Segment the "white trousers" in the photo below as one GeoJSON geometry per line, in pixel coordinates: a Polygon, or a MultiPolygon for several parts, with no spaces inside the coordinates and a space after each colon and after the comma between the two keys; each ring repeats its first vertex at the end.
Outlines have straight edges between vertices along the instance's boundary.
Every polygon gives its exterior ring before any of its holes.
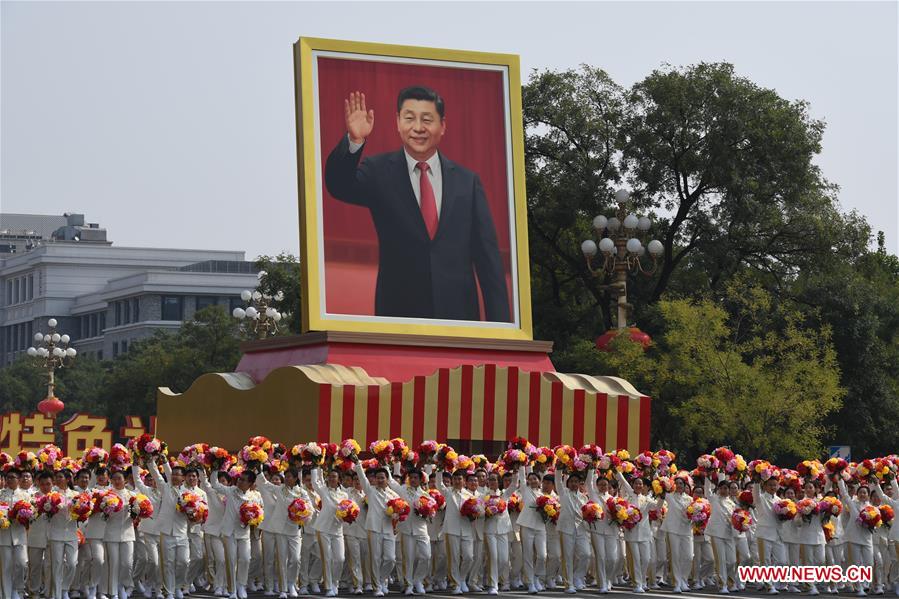
{"type": "Polygon", "coordinates": [[[276,587],[281,590],[280,582],[275,574],[278,568],[276,564],[277,551],[275,533],[267,531],[262,531],[261,536],[262,566],[262,570],[264,587],[266,592],[272,592],[276,587]]]}
{"type": "Polygon", "coordinates": [[[204,534],[204,543],[206,547],[207,565],[211,575],[208,582],[213,586],[213,592],[217,589],[229,589],[228,575],[229,576],[228,568],[226,564],[224,546],[221,537],[214,535],[204,534]]]}
{"type": "MultiPolygon", "coordinates": [[[[514,530],[508,534],[508,540],[510,559],[510,571],[508,577],[505,577],[505,582],[509,584],[520,584],[521,580],[523,565],[522,547],[519,535],[514,530]]],[[[502,581],[504,576],[500,576],[502,581]]]]}
{"type": "Polygon", "coordinates": [[[62,593],[69,590],[72,584],[74,578],[77,558],[78,544],[77,540],[65,541],[58,541],[50,540],[48,543],[50,548],[51,558],[51,575],[53,582],[52,595],[53,599],[62,599],[62,593]]]}
{"type": "Polygon", "coordinates": [[[27,548],[28,556],[28,568],[27,587],[30,594],[37,596],[42,586],[49,585],[49,551],[44,547],[34,547],[30,546],[27,548]]]}
{"type": "Polygon", "coordinates": [[[668,533],[666,535],[668,547],[669,562],[673,577],[672,584],[686,586],[691,573],[693,561],[694,548],[692,535],[683,535],[668,533]]]}
{"type": "Polygon", "coordinates": [[[524,583],[529,584],[534,584],[537,577],[542,576],[545,571],[547,556],[547,541],[545,528],[537,529],[522,526],[520,531],[521,535],[524,583]]]}
{"type": "Polygon", "coordinates": [[[555,529],[555,524],[547,524],[548,530],[546,536],[546,552],[545,571],[541,577],[544,581],[546,588],[553,588],[557,577],[561,571],[561,562],[562,552],[560,535],[555,529]]]}
{"type": "Polygon", "coordinates": [[[569,588],[583,584],[590,556],[590,549],[589,534],[580,529],[576,528],[574,533],[561,532],[561,562],[563,578],[569,588]]]}
{"type": "Polygon", "coordinates": [[[107,586],[111,595],[116,596],[120,587],[133,588],[132,573],[133,563],[134,541],[128,541],[126,542],[106,542],[106,551],[108,570],[108,577],[107,586]]]}
{"type": "Polygon", "coordinates": [[[225,549],[225,556],[230,575],[231,580],[235,587],[229,590],[232,594],[238,588],[247,586],[251,554],[251,540],[248,538],[236,539],[232,536],[228,536],[223,538],[225,549]]]}
{"type": "Polygon", "coordinates": [[[162,533],[159,546],[160,556],[160,579],[167,595],[173,595],[177,589],[181,589],[185,587],[187,569],[189,561],[189,545],[187,537],[177,537],[162,533]]]}
{"type": "Polygon", "coordinates": [[[362,589],[364,584],[371,584],[370,573],[370,569],[368,565],[368,545],[367,540],[356,536],[345,535],[346,552],[346,556],[351,582],[353,589],[362,589]]]}
{"type": "Polygon", "coordinates": [[[373,583],[377,586],[386,586],[396,563],[396,535],[391,533],[380,533],[369,531],[368,535],[369,539],[369,550],[372,557],[372,574],[374,579],[373,583]]]}
{"type": "Polygon", "coordinates": [[[206,563],[206,558],[204,538],[204,534],[202,531],[188,534],[189,554],[188,566],[186,576],[186,582],[187,586],[196,583],[204,573],[204,567],[206,563]]]}
{"type": "Polygon", "coordinates": [[[710,538],[712,546],[715,574],[718,581],[719,587],[726,587],[730,581],[737,582],[737,575],[736,571],[737,559],[736,547],[734,538],[719,538],[712,536],[710,538]]]}
{"type": "Polygon", "coordinates": [[[301,547],[302,537],[299,535],[291,535],[275,534],[276,552],[277,559],[279,584],[281,592],[290,592],[291,586],[296,585],[298,579],[301,554],[301,547]]]}
{"type": "Polygon", "coordinates": [[[450,584],[456,588],[461,587],[462,582],[466,581],[472,567],[474,555],[473,538],[450,534],[445,534],[444,537],[447,565],[447,576],[450,584]]]}
{"type": "Polygon", "coordinates": [[[325,589],[337,591],[345,557],[344,543],[342,534],[333,534],[316,531],[316,536],[322,563],[322,570],[324,585],[325,589]]]}
{"type": "Polygon", "coordinates": [[[310,527],[308,530],[304,531],[301,546],[301,553],[300,574],[301,586],[307,586],[313,584],[318,584],[322,578],[322,566],[315,531],[310,527]]]}
{"type": "Polygon", "coordinates": [[[447,566],[445,540],[441,538],[431,538],[431,565],[428,580],[429,584],[436,586],[446,582],[447,578],[447,566]]]}
{"type": "Polygon", "coordinates": [[[626,547],[630,566],[631,583],[636,587],[646,587],[647,572],[652,558],[652,541],[626,541],[626,547]]]}
{"type": "Polygon", "coordinates": [[[14,546],[0,546],[0,575],[2,575],[2,590],[4,597],[10,597],[13,589],[21,594],[24,590],[25,574],[27,567],[27,548],[24,544],[14,546]]]}
{"type": "Polygon", "coordinates": [[[146,564],[143,572],[145,584],[155,590],[161,590],[162,586],[162,582],[160,568],[160,536],[152,533],[150,534],[140,533],[145,547],[146,564]]]}
{"type": "Polygon", "coordinates": [[[403,551],[403,576],[407,585],[415,585],[423,582],[428,574],[430,568],[431,556],[431,548],[429,536],[416,536],[405,533],[401,535],[403,551]]]}
{"type": "MultiPolygon", "coordinates": [[[[600,589],[605,588],[611,588],[613,582],[617,571],[617,565],[620,559],[620,547],[617,536],[602,534],[591,528],[591,543],[593,552],[595,576],[600,589]]],[[[595,526],[608,526],[604,521],[595,526]]]]}
{"type": "MultiPolygon", "coordinates": [[[[874,561],[873,546],[865,544],[849,543],[847,549],[849,552],[847,559],[848,563],[864,566],[871,566],[873,571],[874,561]]],[[[868,583],[859,582],[854,585],[856,589],[861,589],[867,587],[868,583]]]]}
{"type": "MultiPolygon", "coordinates": [[[[487,564],[487,584],[490,589],[498,589],[502,572],[504,577],[509,570],[509,548],[508,535],[504,534],[495,534],[485,533],[485,553],[487,564]]],[[[505,581],[509,580],[506,576],[505,581]]]]}

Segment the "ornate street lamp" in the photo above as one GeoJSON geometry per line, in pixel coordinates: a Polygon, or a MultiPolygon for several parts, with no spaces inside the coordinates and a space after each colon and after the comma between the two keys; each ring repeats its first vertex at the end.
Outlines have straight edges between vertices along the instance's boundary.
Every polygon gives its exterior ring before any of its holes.
{"type": "Polygon", "coordinates": [[[69,335],[56,332],[57,320],[52,318],[47,322],[51,330],[46,334],[38,332],[34,336],[35,345],[27,349],[27,355],[36,359],[36,366],[46,371],[48,380],[48,386],[47,397],[38,404],[38,410],[43,414],[52,418],[64,408],[64,403],[55,396],[55,369],[71,366],[77,353],[75,349],[68,346],[70,339],[69,335]]]}
{"type": "MultiPolygon", "coordinates": [[[[628,211],[630,193],[622,189],[615,193],[615,200],[618,205],[616,215],[609,218],[600,214],[593,219],[593,226],[599,239],[598,245],[592,238],[582,242],[581,249],[590,272],[595,276],[608,277],[613,279],[611,283],[602,287],[611,291],[617,300],[617,330],[607,332],[597,340],[597,345],[601,350],[619,333],[627,327],[628,312],[632,307],[627,301],[627,275],[640,273],[649,277],[655,272],[658,258],[664,253],[664,245],[655,238],[643,245],[652,224],[647,216],[638,216],[628,211]]],[[[649,344],[649,336],[633,327],[630,337],[645,346],[649,344]]]]}
{"type": "MultiPolygon", "coordinates": [[[[274,336],[278,331],[278,323],[283,319],[283,314],[271,306],[272,301],[281,302],[284,298],[284,294],[280,291],[273,295],[256,291],[242,290],[241,295],[242,301],[250,303],[246,308],[234,308],[232,315],[240,321],[241,330],[248,334],[252,333],[258,339],[264,339],[270,336],[274,336]]],[[[259,271],[258,276],[259,280],[266,275],[265,271],[259,271]]]]}

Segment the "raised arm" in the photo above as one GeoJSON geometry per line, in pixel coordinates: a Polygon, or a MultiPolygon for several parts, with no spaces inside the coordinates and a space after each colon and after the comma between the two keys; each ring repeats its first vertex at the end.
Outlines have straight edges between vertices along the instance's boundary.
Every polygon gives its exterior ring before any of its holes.
{"type": "MultiPolygon", "coordinates": [[[[393,478],[388,469],[388,473],[387,477],[388,481],[388,486],[398,494],[398,495],[403,496],[407,495],[405,488],[393,478]]],[[[398,463],[394,466],[399,467],[398,463]]]]}
{"type": "Polygon", "coordinates": [[[568,490],[564,483],[561,468],[556,468],[554,472],[554,483],[557,494],[561,496],[567,495],[568,490]]]}
{"type": "Polygon", "coordinates": [[[137,490],[141,493],[149,497],[152,497],[151,489],[145,485],[141,477],[140,471],[140,467],[137,465],[133,465],[133,475],[134,485],[137,490]]]}
{"type": "Polygon", "coordinates": [[[367,495],[371,493],[371,486],[366,475],[361,463],[357,461],[354,466],[354,468],[361,483],[365,492],[367,495]]]}
{"type": "Polygon", "coordinates": [[[623,490],[628,500],[633,503],[637,503],[638,499],[635,492],[630,484],[623,475],[622,473],[616,470],[616,477],[619,482],[619,491],[623,490]]]}
{"type": "Polygon", "coordinates": [[[435,485],[438,490],[446,499],[447,491],[447,487],[444,485],[443,480],[442,471],[438,471],[435,477],[435,485]]]}

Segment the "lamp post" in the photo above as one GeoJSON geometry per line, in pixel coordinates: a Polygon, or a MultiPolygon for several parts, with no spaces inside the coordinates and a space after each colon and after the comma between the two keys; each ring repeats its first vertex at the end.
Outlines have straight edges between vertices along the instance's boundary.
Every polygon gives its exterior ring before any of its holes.
{"type": "Polygon", "coordinates": [[[617,332],[627,328],[628,312],[632,307],[627,300],[627,275],[640,273],[650,277],[655,272],[658,258],[664,251],[663,243],[653,238],[645,246],[641,236],[645,239],[652,225],[651,220],[645,216],[639,216],[627,210],[631,193],[622,189],[615,193],[615,202],[619,205],[614,217],[599,215],[593,219],[593,226],[599,239],[598,245],[592,238],[582,242],[581,250],[586,260],[587,266],[592,275],[611,278],[612,282],[602,287],[611,291],[617,299],[617,332]],[[647,254],[651,262],[647,264],[647,254]]]}
{"type": "MultiPolygon", "coordinates": [[[[283,314],[274,308],[271,304],[274,300],[279,302],[284,299],[284,294],[280,291],[273,295],[256,291],[242,290],[241,295],[242,301],[250,303],[246,308],[234,308],[232,315],[239,320],[241,329],[246,333],[252,333],[258,339],[264,339],[277,333],[278,329],[278,323],[283,319],[283,314]]],[[[265,271],[259,271],[258,278],[265,276],[265,271]]]]}
{"type": "Polygon", "coordinates": [[[57,320],[52,318],[47,322],[51,330],[45,334],[39,332],[34,335],[34,341],[36,345],[27,349],[27,355],[33,358],[37,358],[36,365],[47,372],[48,389],[46,398],[37,405],[40,412],[52,418],[64,408],[64,404],[55,395],[55,369],[71,366],[77,353],[75,349],[68,346],[70,339],[69,335],[56,332],[57,320]]]}

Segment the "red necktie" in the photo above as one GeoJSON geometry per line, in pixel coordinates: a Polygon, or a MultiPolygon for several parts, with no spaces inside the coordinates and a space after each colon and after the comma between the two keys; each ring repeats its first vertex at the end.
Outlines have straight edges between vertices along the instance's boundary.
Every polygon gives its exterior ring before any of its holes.
{"type": "Polygon", "coordinates": [[[422,214],[429,236],[433,241],[438,227],[438,215],[435,194],[427,173],[429,169],[428,162],[418,162],[417,165],[420,171],[420,207],[422,214]]]}

